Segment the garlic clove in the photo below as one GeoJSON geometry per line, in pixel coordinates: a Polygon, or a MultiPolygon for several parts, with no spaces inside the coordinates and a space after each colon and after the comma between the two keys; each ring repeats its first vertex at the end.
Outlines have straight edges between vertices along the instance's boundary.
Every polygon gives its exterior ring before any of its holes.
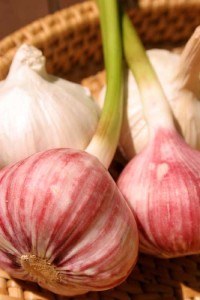
{"type": "Polygon", "coordinates": [[[7,271],[10,275],[19,279],[36,281],[42,286],[55,293],[67,295],[75,295],[91,291],[108,289],[120,283],[128,276],[136,262],[138,251],[138,231],[132,213],[107,170],[96,158],[82,151],[67,149],[54,149],[35,154],[11,166],[6,167],[0,171],[0,267],[7,271]]]}
{"type": "Polygon", "coordinates": [[[200,226],[199,222],[200,218],[200,172],[200,153],[188,146],[180,136],[176,132],[163,129],[160,129],[156,134],[155,138],[151,140],[141,153],[128,163],[119,178],[118,183],[119,188],[132,209],[138,225],[140,240],[140,250],[143,252],[165,258],[187,255],[196,254],[200,253],[200,226]]]}
{"type": "Polygon", "coordinates": [[[71,147],[75,149],[85,149],[90,141],[96,129],[100,115],[98,107],[86,90],[82,86],[48,74],[45,69],[45,58],[39,50],[32,46],[22,45],[18,50],[12,64],[7,78],[0,84],[0,140],[2,152],[0,162],[0,167],[13,163],[30,155],[38,151],[54,148],[65,147],[71,147]]]}

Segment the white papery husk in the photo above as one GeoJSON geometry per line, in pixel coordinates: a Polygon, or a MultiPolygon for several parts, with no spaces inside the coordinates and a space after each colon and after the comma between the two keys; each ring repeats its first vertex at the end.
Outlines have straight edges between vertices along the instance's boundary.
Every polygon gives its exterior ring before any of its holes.
{"type": "Polygon", "coordinates": [[[66,147],[71,147],[75,149],[85,149],[94,134],[99,118],[99,110],[97,106],[90,95],[89,91],[80,85],[51,75],[46,72],[45,65],[45,58],[40,50],[32,46],[23,44],[18,50],[14,58],[7,77],[0,85],[0,138],[1,150],[0,167],[13,163],[30,155],[36,152],[53,148],[66,147]]]}

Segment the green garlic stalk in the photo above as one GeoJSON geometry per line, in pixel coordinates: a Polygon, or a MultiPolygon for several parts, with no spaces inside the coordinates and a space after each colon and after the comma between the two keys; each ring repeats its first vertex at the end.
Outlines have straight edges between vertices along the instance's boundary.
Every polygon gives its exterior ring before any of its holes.
{"type": "Polygon", "coordinates": [[[122,122],[123,108],[123,100],[122,96],[123,92],[123,75],[121,31],[119,22],[119,14],[117,1],[113,0],[99,0],[98,2],[100,14],[100,22],[102,34],[103,48],[105,63],[107,83],[107,90],[105,98],[105,101],[100,120],[95,134],[91,141],[86,149],[87,153],[93,154],[108,168],[112,160],[115,153],[118,142],[122,122]]]}
{"type": "Polygon", "coordinates": [[[122,16],[122,26],[123,38],[124,52],[127,63],[133,74],[135,78],[141,97],[146,118],[149,125],[149,130],[150,136],[154,134],[156,128],[162,126],[167,127],[170,129],[174,128],[173,119],[171,112],[171,110],[165,95],[157,77],[153,68],[148,58],[144,48],[140,39],[127,14],[123,13],[122,16]],[[160,114],[162,114],[162,118],[160,118],[160,114]]]}

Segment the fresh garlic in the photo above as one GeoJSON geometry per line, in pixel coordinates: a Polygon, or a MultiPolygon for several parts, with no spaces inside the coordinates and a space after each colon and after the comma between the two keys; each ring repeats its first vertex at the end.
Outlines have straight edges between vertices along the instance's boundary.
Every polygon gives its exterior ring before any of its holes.
{"type": "Polygon", "coordinates": [[[12,276],[19,279],[36,281],[43,287],[57,294],[74,295],[85,293],[89,291],[108,289],[118,284],[126,278],[132,269],[137,259],[138,243],[137,228],[131,210],[126,204],[114,181],[100,162],[94,157],[82,151],[67,149],[54,149],[34,154],[28,158],[9,167],[2,169],[0,173],[0,257],[0,266],[12,276]]]}
{"type": "MultiPolygon", "coordinates": [[[[199,26],[189,40],[182,53],[175,53],[168,50],[158,49],[153,49],[145,51],[157,75],[172,110],[176,125],[176,128],[188,144],[194,148],[200,150],[200,125],[199,121],[200,115],[200,82],[199,78],[200,68],[199,62],[200,52],[200,28],[199,26]]],[[[148,129],[143,110],[140,93],[135,79],[130,70],[127,73],[125,97],[127,102],[126,113],[122,127],[119,145],[124,157],[129,160],[136,154],[141,152],[144,148],[149,140],[148,129]]],[[[102,105],[106,87],[104,87],[100,94],[99,100],[100,106],[102,105]]]]}
{"type": "Polygon", "coordinates": [[[165,258],[196,254],[200,253],[200,228],[199,224],[200,216],[200,211],[199,207],[200,199],[200,179],[199,175],[200,165],[200,152],[189,147],[175,132],[162,129],[156,133],[155,139],[149,141],[146,148],[132,160],[128,164],[119,177],[118,185],[124,196],[131,206],[138,225],[140,240],[140,250],[143,252],[165,258]]]}
{"type": "Polygon", "coordinates": [[[0,266],[14,277],[38,282],[41,286],[55,293],[71,296],[98,290],[105,290],[115,286],[124,281],[132,270],[137,260],[138,252],[138,231],[134,217],[129,207],[108,171],[109,166],[113,158],[117,146],[123,112],[122,97],[123,81],[122,48],[119,19],[118,2],[114,0],[99,0],[101,22],[106,33],[103,39],[109,60],[108,75],[108,92],[106,96],[105,104],[95,133],[87,148],[87,152],[73,149],[54,149],[36,153],[23,160],[5,168],[0,171],[0,266]],[[115,46],[110,42],[114,41],[115,46]]]}
{"type": "Polygon", "coordinates": [[[140,243],[140,250],[146,253],[165,258],[196,254],[200,254],[200,228],[199,224],[200,218],[200,153],[187,144],[177,132],[173,123],[173,118],[171,110],[167,100],[159,82],[148,60],[140,40],[127,16],[123,16],[123,29],[125,54],[129,67],[133,71],[141,96],[145,116],[149,131],[149,140],[145,148],[130,161],[119,176],[118,182],[118,186],[131,208],[138,224],[140,243]]]}
{"type": "Polygon", "coordinates": [[[42,151],[47,149],[63,147],[72,147],[75,149],[85,149],[89,143],[96,129],[99,118],[99,110],[87,91],[82,86],[54,76],[47,73],[45,69],[45,58],[40,50],[32,46],[24,44],[18,50],[12,62],[8,76],[0,85],[0,138],[1,150],[0,167],[13,163],[30,155],[38,151],[42,151]]]}

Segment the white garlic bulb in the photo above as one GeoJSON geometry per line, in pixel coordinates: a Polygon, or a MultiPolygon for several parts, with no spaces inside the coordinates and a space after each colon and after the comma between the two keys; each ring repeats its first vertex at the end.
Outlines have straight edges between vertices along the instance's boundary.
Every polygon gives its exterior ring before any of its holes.
{"type": "Polygon", "coordinates": [[[80,85],[68,81],[51,75],[46,72],[45,65],[45,58],[40,50],[32,46],[24,44],[18,50],[12,62],[8,76],[0,85],[0,140],[1,148],[0,167],[13,163],[30,155],[36,152],[53,148],[71,147],[75,149],[83,150],[89,143],[96,129],[99,118],[99,109],[90,96],[88,91],[80,85]]]}

